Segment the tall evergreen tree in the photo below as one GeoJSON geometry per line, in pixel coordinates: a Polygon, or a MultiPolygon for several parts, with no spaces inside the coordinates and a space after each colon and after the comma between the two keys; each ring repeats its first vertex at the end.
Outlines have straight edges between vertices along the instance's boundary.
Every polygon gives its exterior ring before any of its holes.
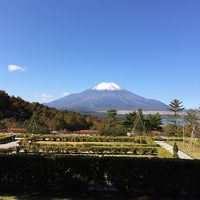
{"type": "Polygon", "coordinates": [[[174,158],[178,158],[178,147],[175,141],[173,148],[173,156],[174,158]]]}
{"type": "Polygon", "coordinates": [[[109,126],[113,126],[116,121],[117,111],[118,110],[112,109],[108,110],[107,109],[106,115],[107,121],[108,119],[108,124],[109,126]]]}
{"type": "Polygon", "coordinates": [[[132,132],[134,128],[136,117],[137,119],[137,113],[135,112],[131,112],[133,113],[127,113],[122,121],[122,124],[127,130],[132,132]]]}
{"type": "Polygon", "coordinates": [[[179,117],[178,112],[180,112],[184,110],[184,108],[181,101],[176,99],[175,99],[171,101],[169,105],[169,110],[173,112],[174,114],[174,120],[173,121],[175,126],[177,127],[177,121],[179,117]]]}
{"type": "Polygon", "coordinates": [[[162,119],[160,114],[158,113],[154,114],[150,114],[146,117],[145,122],[145,127],[147,132],[154,131],[158,131],[162,130],[162,119]]]}

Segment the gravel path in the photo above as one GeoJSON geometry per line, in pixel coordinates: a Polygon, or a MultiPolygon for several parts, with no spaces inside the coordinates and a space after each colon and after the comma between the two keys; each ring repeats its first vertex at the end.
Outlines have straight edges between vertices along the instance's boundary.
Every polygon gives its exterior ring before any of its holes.
{"type": "Polygon", "coordinates": [[[17,143],[19,143],[18,139],[17,141],[11,142],[4,144],[0,144],[0,149],[6,149],[18,146],[19,144],[17,143]]]}
{"type": "MultiPolygon", "coordinates": [[[[168,151],[173,154],[173,146],[170,145],[164,141],[155,141],[155,143],[162,147],[163,148],[164,148],[168,151]]],[[[179,158],[182,159],[187,159],[194,160],[194,158],[193,158],[187,154],[179,150],[178,153],[179,158]]]]}

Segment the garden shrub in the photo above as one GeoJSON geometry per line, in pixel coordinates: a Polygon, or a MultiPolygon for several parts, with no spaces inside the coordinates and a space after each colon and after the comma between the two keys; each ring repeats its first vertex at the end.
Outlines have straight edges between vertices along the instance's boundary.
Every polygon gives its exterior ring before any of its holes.
{"type": "Polygon", "coordinates": [[[29,192],[76,193],[80,194],[90,192],[96,192],[113,191],[132,194],[135,193],[141,193],[150,194],[155,193],[177,195],[183,194],[194,195],[200,195],[200,161],[196,160],[192,161],[188,160],[166,159],[130,158],[106,157],[99,157],[63,155],[64,156],[53,155],[49,156],[33,155],[0,155],[0,192],[13,192],[17,193],[22,192],[29,192]]]}
{"type": "Polygon", "coordinates": [[[11,142],[15,140],[15,135],[2,135],[4,136],[0,136],[0,144],[3,144],[11,142]]]}

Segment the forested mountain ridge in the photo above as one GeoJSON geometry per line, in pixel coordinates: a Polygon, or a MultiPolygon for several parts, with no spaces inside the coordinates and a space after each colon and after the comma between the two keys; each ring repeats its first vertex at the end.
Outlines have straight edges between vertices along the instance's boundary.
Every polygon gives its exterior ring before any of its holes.
{"type": "Polygon", "coordinates": [[[50,108],[36,102],[31,103],[26,101],[19,97],[10,96],[4,91],[0,90],[0,129],[4,128],[17,127],[21,127],[26,128],[32,132],[46,132],[52,130],[58,130],[65,129],[71,131],[83,129],[89,129],[93,126],[93,122],[98,119],[94,117],[87,115],[83,115],[79,113],[68,111],[59,111],[54,108],[50,108]]]}

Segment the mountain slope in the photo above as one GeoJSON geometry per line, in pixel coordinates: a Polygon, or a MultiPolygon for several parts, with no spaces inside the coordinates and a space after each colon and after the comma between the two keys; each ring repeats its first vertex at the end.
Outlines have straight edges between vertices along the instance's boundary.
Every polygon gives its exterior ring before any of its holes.
{"type": "Polygon", "coordinates": [[[167,105],[159,101],[142,97],[128,91],[124,89],[122,89],[117,85],[114,83],[103,83],[99,84],[95,87],[91,89],[86,90],[80,93],[74,94],[69,95],[60,99],[54,101],[47,104],[46,105],[60,109],[80,110],[89,111],[102,111],[110,109],[125,110],[132,110],[136,108],[141,108],[144,110],[165,110],[167,109],[167,105]]]}

